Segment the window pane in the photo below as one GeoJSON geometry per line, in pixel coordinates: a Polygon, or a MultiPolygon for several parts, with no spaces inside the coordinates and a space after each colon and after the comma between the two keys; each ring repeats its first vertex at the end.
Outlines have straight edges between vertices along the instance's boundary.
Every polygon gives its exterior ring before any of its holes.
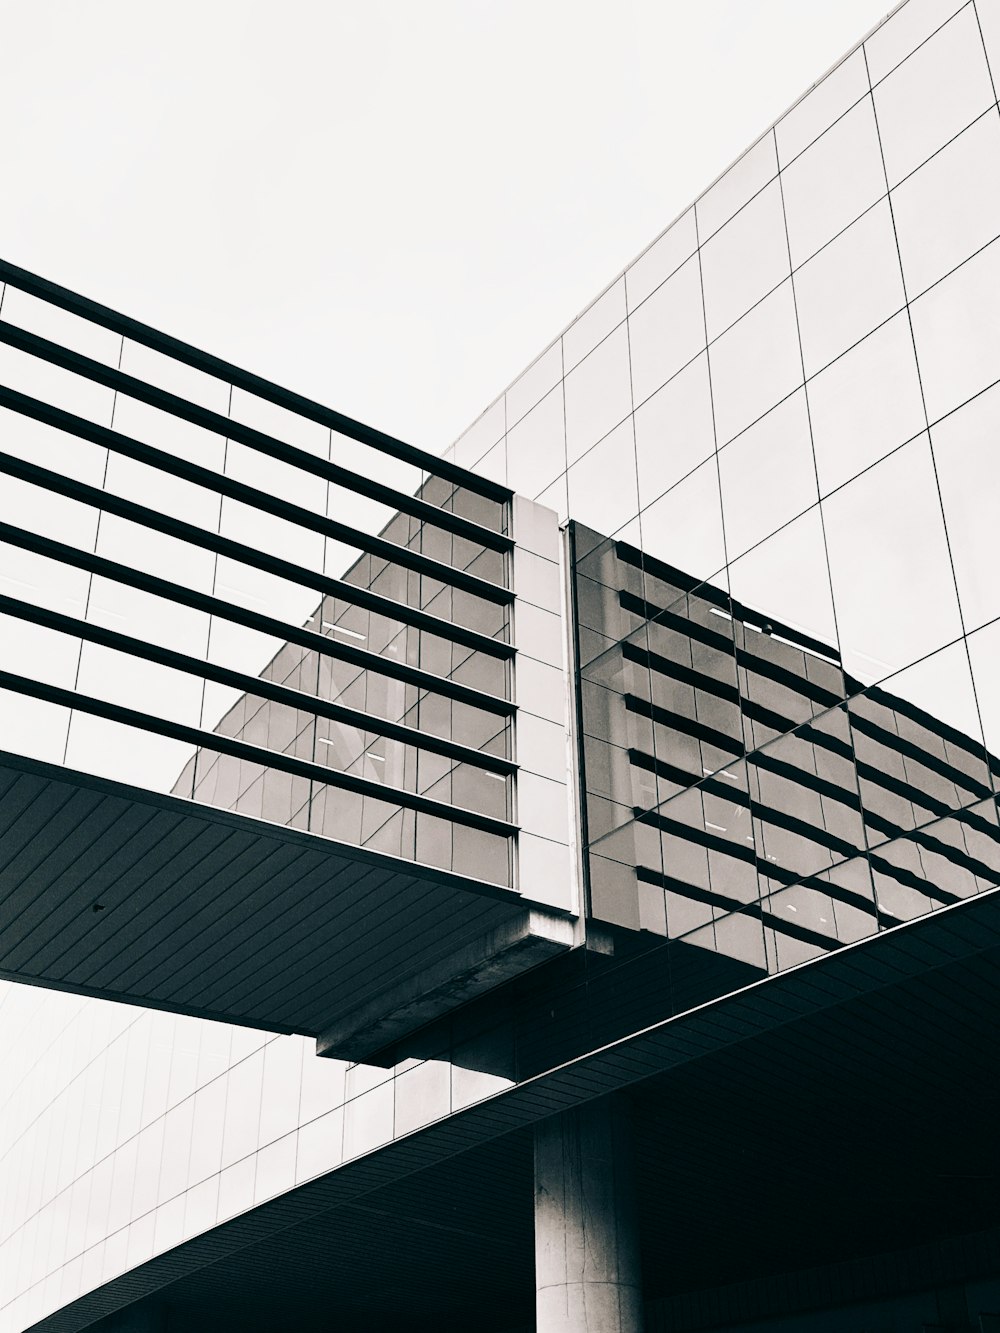
{"type": "Polygon", "coordinates": [[[562,349],[561,340],[556,340],[516,381],[506,392],[506,410],[508,427],[513,426],[547,393],[558,383],[562,376],[562,349]]]}
{"type": "Polygon", "coordinates": [[[712,345],[709,354],[711,365],[717,436],[720,447],[795,389],[803,380],[794,302],[790,280],[766,298],[712,345]]]}
{"type": "Polygon", "coordinates": [[[657,559],[664,560],[697,579],[708,578],[723,567],[725,560],[717,465],[714,457],[709,459],[642,513],[640,519],[643,550],[657,559]]]}
{"type": "Polygon", "coordinates": [[[878,82],[923,42],[961,7],[961,0],[909,0],[889,16],[866,41],[865,48],[872,81],[878,82]]]}
{"type": "Polygon", "coordinates": [[[1000,119],[993,109],[923,166],[894,192],[893,207],[905,282],[912,299],[1000,233],[1000,175],[995,166],[1000,157],[1000,119]]]}
{"type": "Polygon", "coordinates": [[[824,537],[819,508],[814,507],[732,564],[729,571],[731,595],[734,599],[755,610],[769,620],[780,622],[830,647],[831,656],[836,654],[837,637],[824,537]]]}
{"type": "Polygon", "coordinates": [[[901,308],[905,301],[889,204],[885,200],[874,207],[800,269],[794,277],[802,341],[802,351],[807,376],[811,376],[901,308]]]}
{"type": "Polygon", "coordinates": [[[508,476],[510,487],[530,498],[534,498],[565,469],[565,435],[562,386],[558,385],[539,402],[520,422],[513,426],[507,437],[508,476]]]}
{"type": "Polygon", "coordinates": [[[1000,378],[1000,244],[994,242],[911,304],[911,317],[928,418],[932,424],[945,414],[1000,378]]]}
{"type": "Polygon", "coordinates": [[[768,132],[733,165],[696,203],[699,237],[702,244],[777,174],[777,159],[773,133],[768,132]]]}
{"type": "Polygon", "coordinates": [[[713,340],[789,274],[789,264],[780,186],[776,179],[761,191],[702,247],[701,258],[708,337],[713,340]]]}
{"type": "Polygon", "coordinates": [[[694,220],[694,211],[692,207],[639,256],[625,274],[629,311],[634,310],[692,254],[697,247],[697,238],[694,220]]]}
{"type": "Polygon", "coordinates": [[[995,100],[974,7],[966,4],[962,10],[874,89],[874,99],[889,185],[896,185],[981,114],[995,100]]]}
{"type": "Polygon", "coordinates": [[[715,443],[707,355],[703,354],[687,366],[637,409],[634,416],[639,492],[642,505],[647,505],[687,474],[714,451],[715,443]]]}
{"type": "Polygon", "coordinates": [[[926,427],[909,318],[903,310],[809,381],[807,389],[821,495],[829,493],[926,427]]]}
{"type": "Polygon", "coordinates": [[[996,576],[998,496],[1000,492],[1000,456],[996,445],[1000,436],[1000,388],[993,388],[940,422],[932,431],[932,443],[965,629],[970,632],[1000,614],[1000,586],[996,576]]]}
{"type": "Polygon", "coordinates": [[[950,642],[961,633],[961,624],[928,440],[923,435],[860,476],[823,502],[833,590],[845,669],[865,682],[873,682],[950,642]]]}
{"type": "Polygon", "coordinates": [[[607,534],[617,533],[622,526],[637,515],[639,507],[633,445],[633,424],[628,418],[570,468],[567,477],[570,511],[575,519],[607,534]]]}
{"type": "Polygon", "coordinates": [[[794,105],[776,126],[777,149],[782,165],[786,165],[870,90],[863,51],[858,50],[848,57],[794,105]]]}
{"type": "MultiPolygon", "coordinates": [[[[570,464],[632,412],[632,403],[629,365],[629,349],[626,329],[623,325],[597,347],[585,360],[565,377],[567,460],[570,464]]],[[[555,478],[556,468],[545,484],[555,478]]]]}
{"type": "Polygon", "coordinates": [[[872,102],[867,97],[845,115],[784,171],[782,182],[788,225],[788,239],[793,266],[797,267],[886,193],[886,184],[872,102]]]}
{"type": "Polygon", "coordinates": [[[565,367],[567,371],[575,366],[624,320],[626,314],[624,278],[621,278],[576,319],[563,335],[563,351],[565,367]]]}
{"type": "Polygon", "coordinates": [[[719,460],[728,558],[732,560],[818,500],[805,391],[800,389],[719,452],[719,460]]]}
{"type": "Polygon", "coordinates": [[[629,318],[630,359],[634,402],[640,404],[691,360],[706,345],[702,303],[701,281],[698,256],[693,256],[640,306],[629,318]]]}

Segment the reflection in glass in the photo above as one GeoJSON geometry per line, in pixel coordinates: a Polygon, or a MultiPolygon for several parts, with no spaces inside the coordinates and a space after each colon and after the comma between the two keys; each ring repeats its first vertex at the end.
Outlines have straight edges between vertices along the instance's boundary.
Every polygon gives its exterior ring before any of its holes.
{"type": "Polygon", "coordinates": [[[718,470],[715,458],[711,457],[641,513],[640,520],[643,548],[656,558],[690,571],[697,579],[710,577],[724,566],[725,556],[718,470]]]}
{"type": "MultiPolygon", "coordinates": [[[[1000,760],[987,760],[964,642],[956,642],[870,689],[841,668],[837,648],[767,614],[766,588],[779,588],[779,569],[793,570],[806,559],[790,548],[760,585],[760,609],[710,583],[702,583],[620,542],[603,544],[589,533],[584,561],[600,552],[600,585],[608,612],[615,602],[636,620],[628,637],[580,665],[591,914],[602,922],[674,942],[672,946],[752,966],[758,976],[793,966],[994,885],[1000,877],[1000,838],[989,773],[1000,775],[1000,760]],[[635,592],[632,571],[644,566],[643,593],[635,592]]],[[[818,508],[782,531],[809,522],[820,581],[826,581],[818,508]]],[[[983,631],[973,662],[993,663],[996,647],[983,631]]],[[[686,966],[676,951],[667,956],[674,976],[686,966]]],[[[1000,736],[1000,701],[990,715],[1000,736]]]]}

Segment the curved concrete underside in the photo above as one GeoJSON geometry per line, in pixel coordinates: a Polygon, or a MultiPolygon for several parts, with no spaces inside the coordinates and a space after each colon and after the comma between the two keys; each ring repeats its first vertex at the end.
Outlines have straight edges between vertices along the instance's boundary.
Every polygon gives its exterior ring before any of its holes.
{"type": "Polygon", "coordinates": [[[314,1180],[129,1272],[35,1325],[37,1333],[72,1333],[137,1303],[167,1311],[167,1329],[311,1329],[515,1330],[531,1327],[534,1292],[532,1252],[532,1135],[535,1122],[613,1090],[625,1090],[633,1104],[643,1270],[648,1308],[673,1311],[671,1327],[696,1327],[709,1299],[724,1313],[727,1293],[741,1293],[731,1320],[766,1316],[782,1292],[785,1304],[832,1301],[837,1285],[855,1295],[960,1280],[968,1271],[1000,1271],[995,1031],[1000,1017],[1000,891],[993,891],[762,982],[582,1057],[314,1180]],[[897,1255],[875,1263],[871,1257],[891,1248],[897,1255]]]}

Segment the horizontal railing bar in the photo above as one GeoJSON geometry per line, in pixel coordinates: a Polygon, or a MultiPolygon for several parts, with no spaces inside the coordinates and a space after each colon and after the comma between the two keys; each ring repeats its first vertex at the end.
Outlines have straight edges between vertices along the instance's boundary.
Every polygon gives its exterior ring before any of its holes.
{"type": "Polygon", "coordinates": [[[32,295],[224,381],[294,413],[344,434],[383,453],[498,503],[508,503],[513,495],[509,488],[470,472],[456,464],[416,447],[218,358],[8,262],[0,259],[0,279],[32,295]]]}
{"type": "MultiPolygon", "coordinates": [[[[224,438],[237,439],[239,424],[144,383],[109,367],[0,320],[0,341],[122,393],[139,397],[148,402],[154,397],[165,397],[171,401],[164,409],[178,416],[220,433],[224,438]]],[[[355,548],[456,587],[501,605],[509,604],[514,598],[511,590],[460,570],[410,548],[327,517],[325,521],[327,534],[355,548]]],[[[243,433],[260,434],[245,427],[243,433]]]]}
{"type": "MultiPolygon", "coordinates": [[[[495,696],[392,658],[336,641],[327,636],[236,605],[97,555],[0,521],[0,539],[25,550],[214,616],[349,664],[361,670],[374,672],[483,711],[500,716],[513,716],[517,706],[508,699],[495,696]]],[[[514,649],[504,644],[512,658],[514,649]]]]}
{"type": "Polygon", "coordinates": [[[509,759],[484,752],[412,727],[344,706],[263,678],[254,676],[85,621],[0,593],[0,612],[31,623],[92,642],[161,665],[285,705],[300,711],[370,732],[507,777],[516,773],[516,765],[509,759]]]}
{"type": "Polygon", "coordinates": [[[231,738],[157,717],[70,690],[0,670],[0,688],[190,744],[199,749],[213,751],[377,800],[441,818],[451,822],[508,838],[518,832],[516,825],[473,811],[324,767],[318,764],[231,738]]]}
{"type": "Polygon", "coordinates": [[[506,657],[506,653],[498,650],[498,640],[358,586],[306,568],[113,494],[0,451],[0,471],[9,475],[176,538],[195,546],[350,603],[374,613],[496,657],[506,657]]]}

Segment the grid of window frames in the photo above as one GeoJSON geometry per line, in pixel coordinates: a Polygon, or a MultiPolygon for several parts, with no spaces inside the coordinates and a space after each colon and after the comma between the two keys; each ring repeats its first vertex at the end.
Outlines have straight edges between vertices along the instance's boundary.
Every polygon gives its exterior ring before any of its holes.
{"type": "Polygon", "coordinates": [[[4,646],[0,671],[3,748],[294,826],[439,867],[512,883],[513,791],[510,495],[505,489],[274,388],[6,264],[0,271],[0,410],[3,414],[0,597],[4,646]]]}
{"type": "MultiPolygon", "coordinates": [[[[999,0],[908,0],[803,98],[650,247],[468,430],[452,451],[455,461],[729,591],[747,607],[760,607],[809,639],[836,647],[848,672],[868,684],[922,658],[928,690],[892,688],[894,718],[906,703],[972,737],[981,721],[991,753],[1000,752],[1000,691],[992,668],[1000,643],[987,473],[1000,407],[1000,332],[995,320],[1000,282],[1000,206],[996,198],[996,87],[1000,82],[999,0]],[[969,660],[934,651],[952,644],[957,601],[969,660]]],[[[15,1333],[93,1287],[270,1196],[503,1084],[444,1061],[409,1061],[388,1072],[315,1059],[302,1042],[20,988],[2,987],[6,1030],[26,1034],[2,1057],[26,1092],[1,1148],[0,1332],[15,1333]]],[[[130,344],[122,367],[137,373],[152,352],[130,344]]],[[[263,668],[286,642],[277,634],[258,656],[263,668]]],[[[177,367],[194,401],[199,377],[177,367]]],[[[231,695],[216,704],[220,720],[236,701],[231,695]]],[[[300,605],[303,625],[320,600],[300,605]]]]}
{"type": "Polygon", "coordinates": [[[733,599],[723,587],[697,581],[628,545],[575,529],[581,703],[591,911],[595,918],[721,953],[771,973],[1000,884],[1000,841],[994,784],[1000,776],[1000,759],[987,753],[979,727],[970,736],[913,701],[949,683],[948,665],[966,659],[963,642],[936,656],[929,681],[925,662],[869,689],[843,670],[838,650],[733,599]]]}

